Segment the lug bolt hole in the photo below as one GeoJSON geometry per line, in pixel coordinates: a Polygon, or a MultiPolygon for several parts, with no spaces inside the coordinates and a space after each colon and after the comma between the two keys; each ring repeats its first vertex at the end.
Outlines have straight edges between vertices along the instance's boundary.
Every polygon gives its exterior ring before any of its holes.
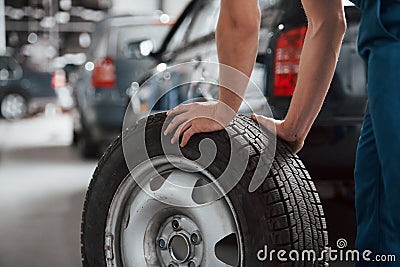
{"type": "Polygon", "coordinates": [[[180,228],[180,224],[178,220],[173,220],[172,223],[172,227],[174,230],[178,230],[180,228]]]}
{"type": "Polygon", "coordinates": [[[166,247],[166,241],[165,240],[161,238],[161,240],[160,238],[158,244],[161,249],[165,249],[166,247]]]}
{"type": "Polygon", "coordinates": [[[192,244],[196,245],[200,243],[201,242],[201,238],[199,234],[200,233],[195,232],[197,233],[193,233],[190,238],[190,239],[192,243],[192,244]]]}

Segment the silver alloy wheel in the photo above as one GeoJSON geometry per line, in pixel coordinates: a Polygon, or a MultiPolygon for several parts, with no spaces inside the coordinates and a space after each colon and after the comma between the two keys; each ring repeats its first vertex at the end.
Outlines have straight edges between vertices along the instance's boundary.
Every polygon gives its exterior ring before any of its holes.
{"type": "MultiPolygon", "coordinates": [[[[203,184],[215,181],[212,175],[192,161],[172,156],[161,156],[142,163],[136,168],[123,180],[115,194],[109,209],[106,224],[104,246],[107,266],[163,266],[174,267],[187,266],[191,267],[206,266],[220,267],[225,266],[243,266],[243,251],[242,237],[239,230],[238,221],[231,202],[227,196],[207,204],[207,196],[214,197],[215,192],[196,192],[203,184]],[[159,199],[174,198],[174,203],[182,203],[182,206],[192,206],[188,208],[169,206],[159,199]],[[148,181],[141,189],[132,177],[139,177],[148,181]],[[178,190],[177,186],[183,188],[191,190],[178,190]]],[[[213,183],[213,190],[221,191],[217,183],[213,183]]]]}
{"type": "Polygon", "coordinates": [[[5,96],[1,101],[1,112],[2,116],[6,119],[18,119],[22,118],[26,115],[27,111],[27,104],[26,100],[22,95],[15,93],[10,93],[5,96]]]}

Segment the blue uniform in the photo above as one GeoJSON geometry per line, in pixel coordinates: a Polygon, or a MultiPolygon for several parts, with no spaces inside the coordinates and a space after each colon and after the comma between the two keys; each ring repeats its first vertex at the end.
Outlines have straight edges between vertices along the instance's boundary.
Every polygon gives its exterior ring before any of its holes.
{"type": "Polygon", "coordinates": [[[368,106],[358,147],[355,174],[356,196],[356,208],[358,229],[356,243],[356,248],[362,251],[367,249],[373,251],[370,259],[374,260],[374,254],[395,254],[397,262],[359,262],[355,266],[400,266],[400,0],[355,0],[353,1],[363,12],[360,27],[358,45],[359,53],[368,62],[368,81],[367,86],[368,106]]]}

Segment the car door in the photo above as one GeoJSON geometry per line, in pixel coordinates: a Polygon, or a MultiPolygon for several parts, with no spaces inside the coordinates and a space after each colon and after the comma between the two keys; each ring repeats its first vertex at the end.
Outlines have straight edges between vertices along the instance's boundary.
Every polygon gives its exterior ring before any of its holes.
{"type": "Polygon", "coordinates": [[[16,85],[16,81],[22,78],[23,72],[22,68],[13,58],[6,56],[1,56],[0,59],[0,95],[5,93],[6,90],[14,86],[20,87],[18,86],[20,85],[16,85]]]}
{"type": "Polygon", "coordinates": [[[196,76],[194,75],[201,65],[201,61],[207,57],[207,52],[214,42],[213,34],[215,30],[217,22],[219,7],[219,1],[213,0],[206,0],[202,1],[198,1],[197,4],[187,16],[166,47],[160,63],[152,73],[156,73],[160,71],[165,72],[163,76],[158,79],[151,80],[150,90],[149,105],[155,105],[155,110],[164,110],[172,108],[188,99],[188,94],[192,83],[196,76]],[[158,99],[159,101],[153,100],[158,99]]]}
{"type": "MultiPolygon", "coordinates": [[[[267,102],[264,96],[265,92],[264,93],[266,74],[266,68],[262,56],[262,52],[258,58],[251,75],[249,82],[249,84],[244,96],[244,100],[239,110],[239,113],[249,115],[255,112],[267,115],[270,113],[267,107],[267,102]]],[[[281,1],[261,0],[259,2],[262,15],[262,25],[259,36],[259,51],[263,51],[267,48],[269,37],[269,28],[271,24],[275,19],[283,13],[278,7],[281,3],[281,1]]],[[[219,64],[217,47],[214,39],[214,42],[204,50],[208,53],[204,57],[206,61],[202,65],[202,80],[209,81],[213,83],[218,83],[219,79],[219,64]]],[[[218,90],[215,86],[211,86],[201,88],[202,94],[205,94],[209,97],[216,98],[218,97],[218,90]]],[[[241,75],[238,72],[237,75],[241,75]]]]}
{"type": "Polygon", "coordinates": [[[95,91],[91,83],[91,79],[93,70],[97,59],[103,58],[107,55],[108,37],[107,26],[107,22],[103,22],[96,30],[93,35],[93,39],[92,43],[87,52],[87,62],[79,69],[78,73],[78,77],[74,85],[74,95],[78,108],[84,117],[94,117],[88,114],[93,112],[89,109],[95,101],[95,91]]]}

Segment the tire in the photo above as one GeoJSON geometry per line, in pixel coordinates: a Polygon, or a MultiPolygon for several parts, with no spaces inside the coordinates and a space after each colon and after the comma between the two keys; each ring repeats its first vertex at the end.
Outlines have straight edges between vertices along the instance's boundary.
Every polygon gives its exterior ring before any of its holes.
{"type": "MultiPolygon", "coordinates": [[[[206,138],[212,139],[217,147],[218,155],[206,169],[213,177],[219,177],[227,165],[230,147],[226,145],[230,137],[233,144],[240,145],[240,149],[250,151],[250,155],[245,172],[236,186],[225,196],[216,202],[222,203],[215,212],[199,217],[194,207],[182,208],[170,207],[166,204],[160,208],[154,205],[152,210],[145,207],[147,202],[138,185],[129,178],[130,173],[124,157],[121,137],[115,140],[100,160],[89,186],[85,200],[81,228],[82,261],[84,267],[117,266],[207,266],[213,267],[224,266],[323,266],[327,264],[325,257],[318,261],[265,261],[258,259],[257,254],[267,246],[268,251],[275,250],[296,251],[313,250],[318,256],[327,246],[328,240],[327,229],[322,206],[316,189],[303,164],[284,142],[278,140],[274,162],[265,180],[257,190],[251,193],[247,190],[261,153],[265,152],[258,137],[251,140],[250,136],[260,136],[261,132],[251,119],[239,115],[226,130],[212,133],[194,135],[182,152],[189,163],[199,157],[199,142],[206,138]],[[210,248],[213,233],[232,232],[227,230],[216,230],[227,224],[233,227],[234,235],[229,235],[210,248]],[[192,249],[191,236],[181,238],[179,231],[199,233],[201,243],[192,249]],[[143,218],[140,212],[149,212],[153,224],[145,226],[146,231],[140,231],[143,218]],[[182,245],[183,257],[175,258],[175,243],[179,236],[182,245]],[[115,202],[119,205],[119,216],[114,216],[115,202]],[[147,236],[153,231],[152,237],[157,236],[153,242],[148,242],[147,236]],[[116,201],[125,189],[125,201],[116,201]],[[138,234],[140,246],[125,246],[125,244],[135,244],[138,234]],[[135,205],[141,206],[137,214],[131,211],[135,205]],[[192,255],[194,260],[191,264],[187,255],[192,255]],[[175,229],[174,224],[177,220],[180,228],[175,229]],[[196,255],[198,247],[204,254],[196,255]],[[218,251],[218,246],[221,242],[223,250],[218,251]],[[170,253],[173,263],[168,265],[170,253]],[[141,254],[142,248],[147,256],[141,254]],[[224,255],[225,248],[229,255],[224,255]],[[216,255],[209,255],[211,250],[216,255]]],[[[167,116],[163,113],[150,116],[147,121],[141,120],[133,129],[127,130],[124,139],[138,140],[145,129],[146,144],[151,144],[147,149],[151,160],[165,156],[160,144],[161,128],[167,116]]],[[[145,153],[134,152],[136,165],[145,164],[145,153]]],[[[174,170],[167,175],[178,177],[174,170]]]]}
{"type": "Polygon", "coordinates": [[[28,102],[27,98],[23,95],[17,92],[9,92],[2,96],[0,102],[0,116],[8,120],[16,120],[24,118],[27,114],[28,112],[28,102]]]}
{"type": "Polygon", "coordinates": [[[80,138],[79,133],[75,130],[73,130],[72,134],[72,138],[71,145],[72,147],[76,147],[78,146],[79,138],[80,138]]]}
{"type": "Polygon", "coordinates": [[[94,159],[99,158],[99,145],[91,140],[86,133],[81,135],[79,135],[77,142],[77,146],[79,150],[82,157],[86,159],[94,159]]]}
{"type": "Polygon", "coordinates": [[[77,140],[76,141],[76,145],[81,155],[84,159],[98,159],[100,156],[100,145],[92,140],[91,134],[86,125],[82,120],[81,122],[82,128],[80,132],[79,133],[74,130],[73,141],[77,140]]]}

